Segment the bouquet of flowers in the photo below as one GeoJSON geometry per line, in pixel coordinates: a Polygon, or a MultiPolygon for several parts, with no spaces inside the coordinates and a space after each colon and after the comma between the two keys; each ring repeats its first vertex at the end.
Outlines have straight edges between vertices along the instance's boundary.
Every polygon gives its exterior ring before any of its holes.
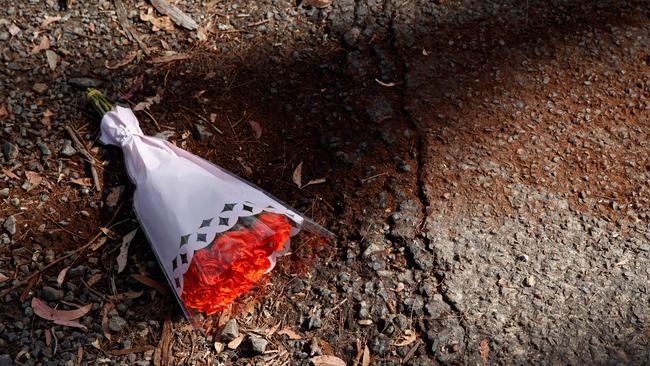
{"type": "Polygon", "coordinates": [[[288,252],[292,238],[304,232],[327,236],[332,234],[258,188],[221,168],[164,140],[144,135],[132,110],[121,106],[112,106],[101,92],[91,89],[86,93],[89,100],[102,117],[100,142],[121,147],[129,177],[136,186],[133,200],[135,212],[157,258],[187,317],[193,322],[197,316],[207,316],[224,309],[238,297],[249,290],[259,280],[274,267],[277,258],[288,252]]]}

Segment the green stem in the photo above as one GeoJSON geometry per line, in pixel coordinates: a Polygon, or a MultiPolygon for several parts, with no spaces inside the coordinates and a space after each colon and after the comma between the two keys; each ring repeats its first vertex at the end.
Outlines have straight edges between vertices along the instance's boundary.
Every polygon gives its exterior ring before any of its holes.
{"type": "Polygon", "coordinates": [[[107,98],[105,94],[98,90],[93,88],[87,88],[86,94],[89,100],[93,106],[96,112],[102,117],[111,110],[113,107],[111,103],[107,98]]]}

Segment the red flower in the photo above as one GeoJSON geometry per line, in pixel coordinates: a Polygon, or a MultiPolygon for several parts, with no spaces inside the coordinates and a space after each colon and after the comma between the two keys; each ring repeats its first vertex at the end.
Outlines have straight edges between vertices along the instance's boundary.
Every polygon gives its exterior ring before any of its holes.
{"type": "Polygon", "coordinates": [[[209,246],[194,253],[190,266],[184,276],[184,287],[181,297],[186,307],[210,315],[225,308],[240,295],[246,292],[261,278],[271,265],[268,257],[275,251],[282,250],[290,235],[291,226],[285,216],[271,213],[266,213],[259,216],[252,228],[222,233],[209,246]]]}

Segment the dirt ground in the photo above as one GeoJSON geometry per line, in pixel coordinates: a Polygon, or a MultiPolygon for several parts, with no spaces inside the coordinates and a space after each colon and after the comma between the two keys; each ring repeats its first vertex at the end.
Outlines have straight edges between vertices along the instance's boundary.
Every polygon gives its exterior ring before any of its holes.
{"type": "Polygon", "coordinates": [[[0,186],[0,365],[232,365],[631,364],[650,364],[650,172],[648,119],[650,112],[650,5],[645,1],[512,1],[336,0],[332,2],[181,0],[172,2],[198,22],[199,30],[182,29],[140,0],[85,2],[4,2],[0,12],[0,137],[2,144],[0,186]],[[120,150],[99,144],[97,118],[86,106],[81,87],[92,84],[134,106],[145,101],[149,107],[136,113],[145,133],[162,137],[255,183],[334,232],[338,237],[325,248],[298,247],[254,290],[208,324],[206,334],[192,330],[169,291],[145,237],[140,232],[130,245],[127,269],[117,274],[116,259],[123,236],[138,226],[120,150]],[[32,298],[43,299],[50,307],[67,310],[90,304],[92,309],[79,320],[86,330],[55,324],[34,314],[32,298]],[[95,162],[96,182],[82,152],[76,150],[66,127],[73,129],[95,162]],[[302,162],[302,182],[324,178],[325,182],[298,188],[291,175],[302,162]],[[124,3],[129,32],[118,18],[115,6],[124,3]]]}

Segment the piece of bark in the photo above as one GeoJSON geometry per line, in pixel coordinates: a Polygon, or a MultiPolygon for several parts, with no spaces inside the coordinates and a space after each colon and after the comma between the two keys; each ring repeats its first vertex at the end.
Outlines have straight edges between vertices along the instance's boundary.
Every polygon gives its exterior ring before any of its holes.
{"type": "Polygon", "coordinates": [[[170,17],[172,21],[178,25],[183,27],[189,30],[194,30],[198,29],[198,24],[189,16],[175,6],[170,4],[164,0],[151,0],[152,5],[161,13],[170,17]]]}

